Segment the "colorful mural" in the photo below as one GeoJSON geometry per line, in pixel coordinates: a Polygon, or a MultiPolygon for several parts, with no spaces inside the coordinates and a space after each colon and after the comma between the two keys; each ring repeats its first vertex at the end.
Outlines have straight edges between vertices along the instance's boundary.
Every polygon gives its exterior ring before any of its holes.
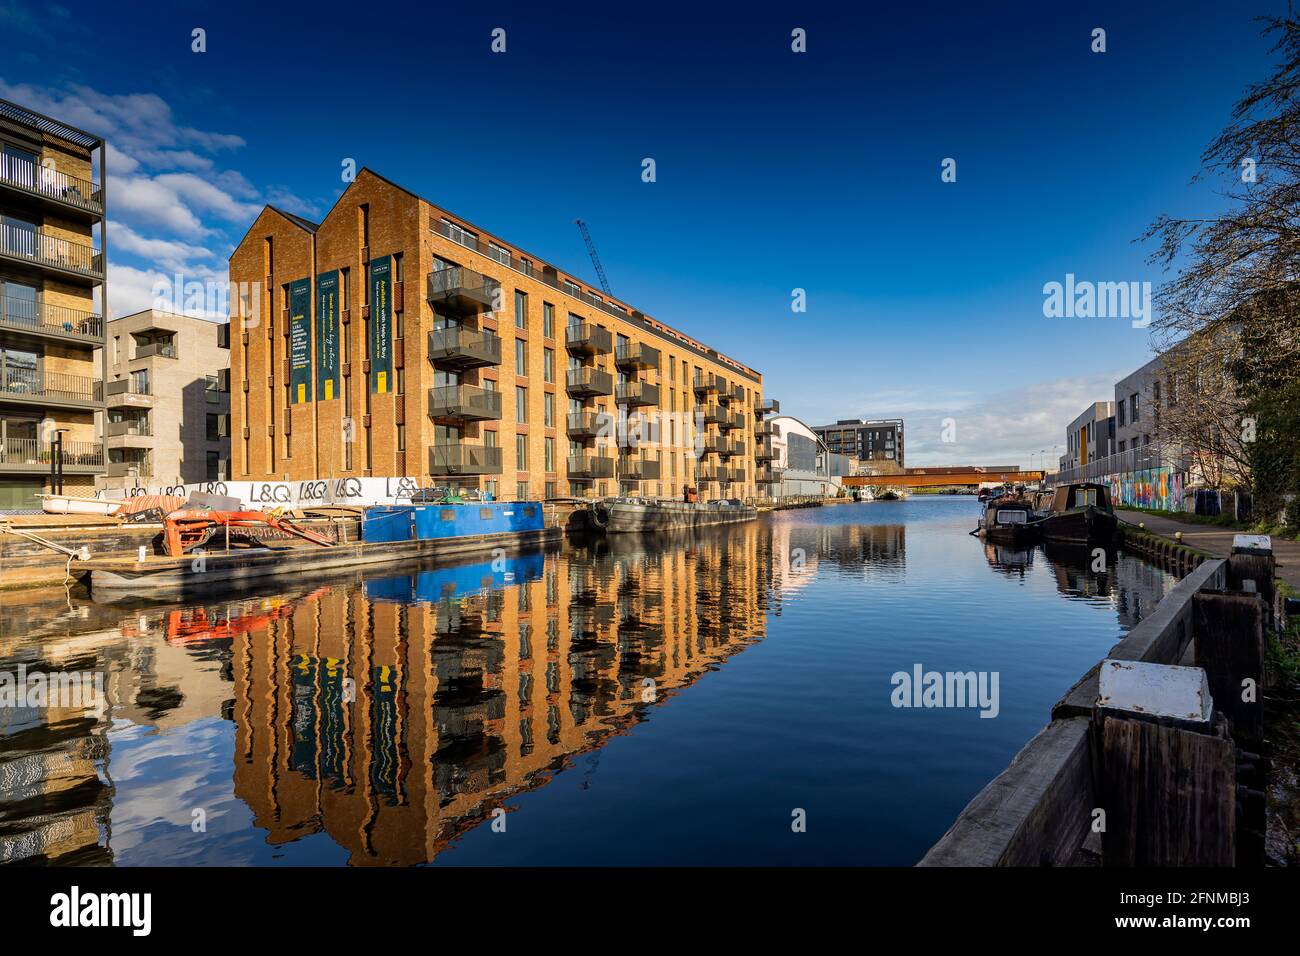
{"type": "Polygon", "coordinates": [[[1184,474],[1167,467],[1159,467],[1150,469],[1119,473],[1111,476],[1109,482],[1112,499],[1117,505],[1129,505],[1175,511],[1184,510],[1183,500],[1184,474]]]}

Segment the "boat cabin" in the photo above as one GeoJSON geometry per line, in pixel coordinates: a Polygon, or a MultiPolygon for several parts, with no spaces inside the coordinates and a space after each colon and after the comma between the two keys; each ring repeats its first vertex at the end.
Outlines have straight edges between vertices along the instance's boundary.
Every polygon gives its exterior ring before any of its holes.
{"type": "Polygon", "coordinates": [[[1092,507],[1104,512],[1112,511],[1109,489],[1105,486],[1093,483],[1073,483],[1060,486],[1054,490],[1048,512],[1059,513],[1079,508],[1092,507]]]}

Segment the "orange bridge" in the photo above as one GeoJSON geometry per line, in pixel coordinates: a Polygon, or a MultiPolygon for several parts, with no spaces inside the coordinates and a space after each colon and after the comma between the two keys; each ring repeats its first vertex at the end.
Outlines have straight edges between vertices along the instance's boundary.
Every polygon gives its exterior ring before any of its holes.
{"type": "Polygon", "coordinates": [[[921,488],[930,487],[977,487],[982,484],[1026,484],[1040,482],[1045,474],[1042,470],[1026,471],[1006,466],[956,466],[954,467],[908,468],[897,474],[846,476],[841,479],[846,488],[869,487],[921,488]]]}

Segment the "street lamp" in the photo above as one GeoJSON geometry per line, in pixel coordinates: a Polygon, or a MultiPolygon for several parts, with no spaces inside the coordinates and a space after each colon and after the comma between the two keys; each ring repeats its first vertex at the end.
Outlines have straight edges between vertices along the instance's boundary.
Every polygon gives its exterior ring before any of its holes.
{"type": "Polygon", "coordinates": [[[54,437],[51,448],[51,485],[52,493],[58,495],[63,494],[64,487],[63,476],[63,435],[71,430],[67,428],[55,428],[54,437]]]}

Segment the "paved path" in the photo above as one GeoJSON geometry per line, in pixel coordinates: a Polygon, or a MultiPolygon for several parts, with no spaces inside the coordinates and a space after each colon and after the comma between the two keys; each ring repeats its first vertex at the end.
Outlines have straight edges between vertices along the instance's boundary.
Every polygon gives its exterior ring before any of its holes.
{"type": "MultiPolygon", "coordinates": [[[[1116,508],[1117,515],[1127,522],[1134,524],[1143,523],[1148,531],[1172,538],[1176,531],[1183,531],[1183,541],[1190,546],[1216,557],[1227,557],[1230,553],[1234,535],[1242,532],[1210,525],[1178,521],[1167,517],[1116,508]]],[[[1273,537],[1272,542],[1276,565],[1276,575],[1294,588],[1300,591],[1300,542],[1273,537]]]]}

